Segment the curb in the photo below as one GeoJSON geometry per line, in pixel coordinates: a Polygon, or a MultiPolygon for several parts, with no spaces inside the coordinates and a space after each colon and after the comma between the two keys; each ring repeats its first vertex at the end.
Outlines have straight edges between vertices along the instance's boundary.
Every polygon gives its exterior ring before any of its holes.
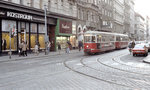
{"type": "MultiPolygon", "coordinates": [[[[50,55],[44,55],[44,52],[43,55],[39,56],[41,55],[38,56],[28,57],[21,58],[9,59],[4,60],[0,61],[0,63],[3,62],[16,61],[28,59],[32,59],[36,58],[47,57],[52,56],[63,55],[67,53],[58,54],[60,53],[52,54],[53,55],[48,54],[50,55]]],[[[77,51],[73,52],[72,52],[69,54],[77,53],[77,51]]]]}
{"type": "Polygon", "coordinates": [[[147,56],[144,60],[143,58],[143,62],[146,63],[150,64],[150,56],[147,56]]]}

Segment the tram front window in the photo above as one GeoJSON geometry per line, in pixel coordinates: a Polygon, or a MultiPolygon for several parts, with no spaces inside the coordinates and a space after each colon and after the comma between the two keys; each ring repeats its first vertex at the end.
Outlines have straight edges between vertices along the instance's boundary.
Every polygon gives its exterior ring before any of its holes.
{"type": "Polygon", "coordinates": [[[91,42],[95,42],[95,36],[92,36],[92,38],[91,42]]]}
{"type": "Polygon", "coordinates": [[[84,41],[85,43],[90,42],[95,42],[96,41],[95,36],[84,36],[84,41]]]}

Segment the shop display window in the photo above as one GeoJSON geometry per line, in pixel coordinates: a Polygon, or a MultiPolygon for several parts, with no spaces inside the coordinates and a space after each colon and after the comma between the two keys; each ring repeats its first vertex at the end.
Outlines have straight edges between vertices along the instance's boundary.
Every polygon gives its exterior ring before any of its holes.
{"type": "Polygon", "coordinates": [[[65,49],[66,48],[66,44],[68,40],[68,37],[58,37],[56,38],[57,44],[59,42],[61,46],[61,48],[65,49]]]}
{"type": "Polygon", "coordinates": [[[31,34],[30,38],[31,44],[31,49],[33,50],[37,41],[37,34],[31,34]]]}
{"type": "Polygon", "coordinates": [[[39,28],[38,26],[39,30],[39,38],[38,36],[39,39],[40,49],[45,49],[45,25],[43,24],[39,24],[39,28]]]}
{"type": "MultiPolygon", "coordinates": [[[[10,49],[10,38],[9,34],[10,30],[15,29],[16,29],[16,21],[10,20],[2,20],[2,44],[1,42],[2,46],[2,52],[9,51],[10,49]]],[[[17,36],[15,36],[11,38],[11,50],[13,51],[17,51],[17,36]]]]}
{"type": "Polygon", "coordinates": [[[40,49],[45,49],[45,35],[43,34],[39,34],[39,39],[40,49]]]}
{"type": "Polygon", "coordinates": [[[30,40],[31,44],[30,42],[31,50],[33,50],[35,46],[35,44],[36,44],[38,39],[37,38],[37,24],[35,23],[31,23],[31,29],[30,40]]]}
{"type": "MultiPolygon", "coordinates": [[[[10,43],[9,38],[10,40],[9,33],[6,33],[2,32],[2,50],[3,52],[8,51],[10,50],[10,43]]],[[[13,51],[17,51],[17,37],[16,36],[12,38],[11,39],[11,49],[13,51]]]]}
{"type": "Polygon", "coordinates": [[[75,36],[71,36],[70,38],[70,42],[73,48],[74,46],[74,48],[77,47],[76,44],[76,37],[75,36]]]}

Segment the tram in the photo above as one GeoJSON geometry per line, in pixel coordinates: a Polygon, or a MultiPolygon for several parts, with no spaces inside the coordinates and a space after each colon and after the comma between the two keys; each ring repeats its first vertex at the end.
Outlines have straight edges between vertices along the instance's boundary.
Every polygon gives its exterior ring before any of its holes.
{"type": "Polygon", "coordinates": [[[127,47],[128,46],[128,42],[129,40],[128,35],[115,33],[104,32],[94,31],[88,31],[84,33],[84,53],[87,54],[95,54],[97,53],[109,51],[117,49],[122,49],[127,47]]]}

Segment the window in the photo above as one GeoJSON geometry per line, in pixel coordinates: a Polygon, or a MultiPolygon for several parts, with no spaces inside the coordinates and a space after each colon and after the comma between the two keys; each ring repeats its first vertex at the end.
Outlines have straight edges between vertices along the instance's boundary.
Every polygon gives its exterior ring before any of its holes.
{"type": "Polygon", "coordinates": [[[92,36],[92,40],[90,41],[95,42],[96,42],[96,40],[95,36],[92,36]]]}
{"type": "Polygon", "coordinates": [[[97,43],[100,43],[101,41],[101,35],[97,35],[97,43]]]}
{"type": "Polygon", "coordinates": [[[91,42],[91,37],[89,36],[84,36],[84,42],[86,43],[87,42],[91,42]]]}

